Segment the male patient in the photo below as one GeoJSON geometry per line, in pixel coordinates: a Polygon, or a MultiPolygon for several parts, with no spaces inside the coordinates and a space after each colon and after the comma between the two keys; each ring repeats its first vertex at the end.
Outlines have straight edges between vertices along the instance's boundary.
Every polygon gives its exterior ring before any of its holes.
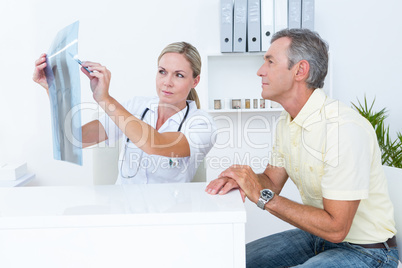
{"type": "Polygon", "coordinates": [[[298,228],[253,241],[246,246],[246,267],[397,267],[398,255],[395,236],[396,232],[392,204],[388,196],[387,183],[381,163],[381,156],[375,133],[370,123],[349,107],[326,96],[322,89],[328,66],[328,46],[317,33],[304,29],[285,29],[275,34],[272,38],[271,45],[264,57],[265,61],[257,73],[262,79],[262,97],[280,103],[285,109],[279,119],[270,162],[262,174],[255,174],[249,166],[233,166],[221,173],[218,179],[214,180],[207,186],[206,191],[211,194],[225,194],[232,189],[239,188],[244,201],[245,197],[263,209],[298,228]],[[289,178],[295,183],[300,193],[303,204],[296,203],[280,195],[282,188],[289,178]]]}

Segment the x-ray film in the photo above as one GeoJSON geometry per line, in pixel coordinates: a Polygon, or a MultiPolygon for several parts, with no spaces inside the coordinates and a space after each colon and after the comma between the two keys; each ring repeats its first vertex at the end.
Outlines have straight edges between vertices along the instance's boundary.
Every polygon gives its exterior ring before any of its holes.
{"type": "Polygon", "coordinates": [[[60,160],[82,165],[82,144],[81,123],[80,100],[81,95],[80,84],[80,77],[78,65],[74,60],[71,55],[78,55],[78,36],[79,20],[58,32],[47,54],[47,66],[45,71],[49,88],[52,122],[53,144],[53,151],[54,159],[60,160]]]}

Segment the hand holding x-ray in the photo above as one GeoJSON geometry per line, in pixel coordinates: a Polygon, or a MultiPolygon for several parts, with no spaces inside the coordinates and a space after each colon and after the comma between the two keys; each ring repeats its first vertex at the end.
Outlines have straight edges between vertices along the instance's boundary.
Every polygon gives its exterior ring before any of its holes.
{"type": "Polygon", "coordinates": [[[109,88],[111,77],[111,72],[104,66],[98,63],[92,62],[87,61],[82,63],[83,68],[81,69],[87,76],[90,80],[91,89],[93,93],[93,97],[98,103],[104,101],[110,97],[109,92],[109,88]],[[88,67],[88,70],[84,69],[88,67]]]}
{"type": "Polygon", "coordinates": [[[33,77],[33,81],[37,83],[43,87],[48,91],[49,87],[47,82],[46,75],[44,70],[47,65],[46,60],[46,54],[44,53],[42,54],[41,54],[40,58],[35,61],[35,67],[33,77]]]}

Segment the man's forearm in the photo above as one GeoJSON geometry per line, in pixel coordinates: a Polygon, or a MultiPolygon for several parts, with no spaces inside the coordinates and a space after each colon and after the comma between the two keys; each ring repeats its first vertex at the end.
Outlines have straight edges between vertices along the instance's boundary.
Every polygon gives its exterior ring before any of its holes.
{"type": "Polygon", "coordinates": [[[326,210],[310,206],[297,203],[279,195],[275,195],[273,199],[266,204],[265,209],[270,212],[270,213],[296,227],[334,243],[342,242],[348,233],[353,220],[354,212],[357,207],[359,202],[353,201],[331,201],[331,210],[337,211],[332,214],[326,210]],[[345,214],[339,213],[339,210],[346,210],[345,214]]]}

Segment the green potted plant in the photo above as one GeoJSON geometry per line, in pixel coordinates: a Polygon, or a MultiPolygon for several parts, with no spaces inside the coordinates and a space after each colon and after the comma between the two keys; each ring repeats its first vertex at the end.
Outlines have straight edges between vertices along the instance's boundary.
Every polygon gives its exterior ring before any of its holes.
{"type": "Polygon", "coordinates": [[[388,115],[386,109],[384,108],[378,112],[373,111],[373,106],[375,102],[375,98],[369,107],[366,97],[365,96],[363,105],[358,99],[358,105],[352,103],[352,104],[356,110],[372,124],[376,133],[379,145],[381,150],[382,156],[382,164],[391,167],[402,168],[402,134],[399,132],[397,132],[397,138],[394,140],[391,139],[389,131],[389,126],[385,126],[385,120],[388,115]]]}

